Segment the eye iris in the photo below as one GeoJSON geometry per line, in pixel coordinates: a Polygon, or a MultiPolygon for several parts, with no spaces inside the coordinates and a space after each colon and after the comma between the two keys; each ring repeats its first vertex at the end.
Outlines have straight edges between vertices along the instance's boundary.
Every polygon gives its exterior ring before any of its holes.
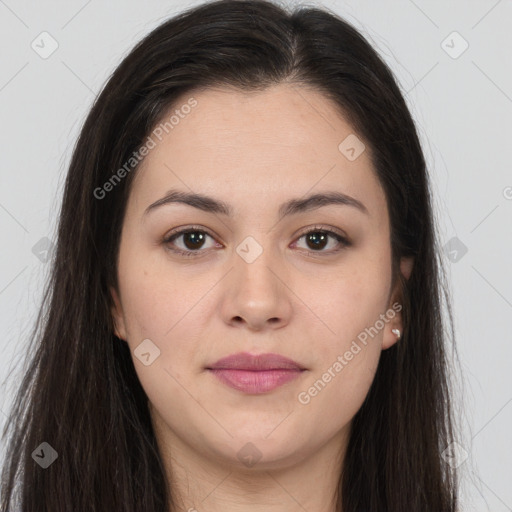
{"type": "Polygon", "coordinates": [[[191,250],[200,248],[201,245],[204,240],[204,235],[206,234],[199,232],[188,232],[184,234],[183,234],[185,246],[189,249],[191,249],[191,250]],[[192,246],[188,246],[187,240],[191,240],[192,246]]]}
{"type": "Polygon", "coordinates": [[[316,232],[312,232],[307,235],[307,242],[312,241],[314,244],[313,248],[317,249],[321,249],[325,247],[323,243],[327,241],[328,236],[324,233],[316,232]]]}
{"type": "MultiPolygon", "coordinates": [[[[205,233],[198,231],[190,231],[180,234],[183,238],[183,242],[187,249],[188,250],[192,251],[200,249],[205,239],[205,233]]],[[[308,245],[314,250],[323,249],[326,245],[330,234],[320,231],[313,231],[305,235],[308,245]]]]}

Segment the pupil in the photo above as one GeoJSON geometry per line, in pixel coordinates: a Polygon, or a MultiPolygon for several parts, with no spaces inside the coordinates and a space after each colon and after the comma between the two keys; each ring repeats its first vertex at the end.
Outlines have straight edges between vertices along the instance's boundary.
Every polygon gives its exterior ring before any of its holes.
{"type": "Polygon", "coordinates": [[[308,241],[313,241],[314,243],[314,248],[322,248],[326,246],[321,243],[326,241],[326,234],[320,233],[311,233],[308,237],[308,241]],[[320,244],[318,243],[320,240],[320,244]]]}
{"type": "Polygon", "coordinates": [[[195,232],[185,233],[185,244],[188,248],[189,244],[187,244],[187,239],[189,239],[192,241],[192,245],[191,249],[196,249],[200,247],[202,240],[203,242],[204,234],[202,233],[195,232]]]}
{"type": "MultiPolygon", "coordinates": [[[[195,249],[200,248],[201,244],[204,239],[204,234],[197,232],[190,232],[185,234],[185,243],[189,249],[195,249]]],[[[316,249],[325,247],[326,238],[326,234],[322,233],[312,233],[308,235],[308,242],[312,242],[312,246],[316,249]]]]}

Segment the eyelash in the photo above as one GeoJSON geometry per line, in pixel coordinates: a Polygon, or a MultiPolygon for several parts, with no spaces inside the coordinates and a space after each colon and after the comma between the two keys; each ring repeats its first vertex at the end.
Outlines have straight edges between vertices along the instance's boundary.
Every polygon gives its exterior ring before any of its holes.
{"type": "MultiPolygon", "coordinates": [[[[317,226],[314,227],[300,235],[297,239],[298,240],[312,233],[317,233],[326,234],[335,238],[340,245],[340,247],[334,250],[328,251],[312,251],[306,250],[307,254],[316,256],[320,254],[332,255],[352,245],[348,239],[337,232],[317,226]]],[[[163,240],[163,243],[169,246],[175,239],[184,234],[200,232],[214,238],[213,236],[203,229],[198,226],[191,226],[176,232],[173,232],[163,240]]],[[[201,249],[195,251],[185,250],[168,247],[169,250],[182,256],[189,257],[199,257],[203,251],[199,250],[201,249]]]]}

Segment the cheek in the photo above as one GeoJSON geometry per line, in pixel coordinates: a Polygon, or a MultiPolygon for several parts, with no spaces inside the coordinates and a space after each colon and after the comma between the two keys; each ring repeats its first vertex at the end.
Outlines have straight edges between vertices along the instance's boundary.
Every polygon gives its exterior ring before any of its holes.
{"type": "Polygon", "coordinates": [[[146,266],[144,268],[133,266],[129,276],[122,283],[123,305],[127,330],[127,339],[137,376],[151,403],[155,404],[158,410],[171,410],[180,415],[185,413],[187,397],[183,390],[191,388],[189,382],[194,376],[189,372],[191,364],[201,351],[200,320],[205,314],[204,305],[199,301],[209,287],[191,287],[196,292],[191,292],[182,279],[170,279],[146,266]]]}
{"type": "MultiPolygon", "coordinates": [[[[352,340],[358,339],[363,343],[366,337],[370,340],[380,340],[383,332],[381,322],[378,321],[381,314],[385,314],[387,305],[388,293],[388,275],[387,268],[379,266],[373,268],[361,263],[360,265],[351,267],[344,270],[318,288],[315,294],[316,298],[312,308],[317,314],[318,319],[315,323],[320,324],[320,328],[324,335],[319,346],[326,356],[336,352],[348,350],[352,340]],[[377,333],[372,328],[377,323],[377,333]]],[[[303,294],[307,293],[305,288],[303,294]]]]}
{"type": "Polygon", "coordinates": [[[143,242],[131,243],[127,240],[125,251],[121,253],[119,269],[120,289],[123,302],[123,309],[129,338],[135,343],[139,339],[147,337],[162,341],[172,335],[173,331],[179,326],[179,322],[184,320],[194,304],[200,297],[199,283],[183,278],[182,273],[178,270],[173,271],[172,265],[166,260],[163,254],[163,248],[159,247],[136,251],[132,247],[145,247],[143,242]]]}
{"type": "Polygon", "coordinates": [[[302,394],[297,397],[299,402],[311,412],[333,411],[331,428],[349,421],[361,406],[372,383],[379,362],[384,326],[395,316],[386,312],[389,287],[387,261],[383,260],[376,260],[371,264],[361,259],[357,265],[347,266],[345,271],[339,273],[337,278],[324,283],[322,293],[317,294],[318,300],[314,307],[322,321],[322,336],[316,335],[315,352],[315,363],[310,377],[300,390],[302,394]]]}
{"type": "Polygon", "coordinates": [[[160,339],[164,333],[172,327],[172,319],[176,318],[176,312],[172,308],[177,308],[180,303],[169,299],[178,291],[168,288],[164,290],[162,281],[158,281],[137,269],[131,272],[128,278],[124,282],[121,289],[128,338],[132,344],[147,337],[154,339],[160,339]]]}
{"type": "Polygon", "coordinates": [[[380,357],[384,322],[381,316],[386,314],[387,284],[380,273],[361,273],[353,272],[331,283],[325,294],[329,299],[316,305],[322,313],[322,320],[329,326],[329,330],[323,328],[324,335],[315,337],[318,341],[315,345],[315,362],[309,377],[299,391],[296,397],[299,407],[304,407],[304,413],[314,418],[322,417],[325,429],[333,434],[343,425],[348,424],[361,407],[373,381],[380,357]]]}
{"type": "Polygon", "coordinates": [[[123,309],[128,341],[136,369],[144,386],[150,389],[155,378],[155,385],[162,384],[161,379],[169,380],[171,376],[164,373],[166,369],[177,378],[189,378],[184,369],[191,365],[191,361],[203,358],[201,352],[205,350],[203,333],[212,309],[211,298],[208,292],[220,278],[213,275],[187,272],[173,269],[167,260],[160,255],[148,251],[147,255],[125,253],[120,268],[120,288],[123,304],[123,309]],[[150,366],[146,367],[137,360],[137,350],[143,341],[148,339],[155,345],[158,356],[150,366]],[[145,370],[151,368],[150,372],[145,370]]]}

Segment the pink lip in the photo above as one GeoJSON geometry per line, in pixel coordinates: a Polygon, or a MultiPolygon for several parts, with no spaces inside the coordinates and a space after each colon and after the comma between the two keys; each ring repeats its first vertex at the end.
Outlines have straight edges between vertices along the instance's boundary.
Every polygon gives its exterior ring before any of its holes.
{"type": "Polygon", "coordinates": [[[276,354],[270,354],[252,355],[248,353],[238,353],[221,359],[211,366],[206,369],[210,371],[225,384],[233,388],[246,393],[258,394],[270,391],[298,377],[306,369],[292,360],[276,354]]]}

